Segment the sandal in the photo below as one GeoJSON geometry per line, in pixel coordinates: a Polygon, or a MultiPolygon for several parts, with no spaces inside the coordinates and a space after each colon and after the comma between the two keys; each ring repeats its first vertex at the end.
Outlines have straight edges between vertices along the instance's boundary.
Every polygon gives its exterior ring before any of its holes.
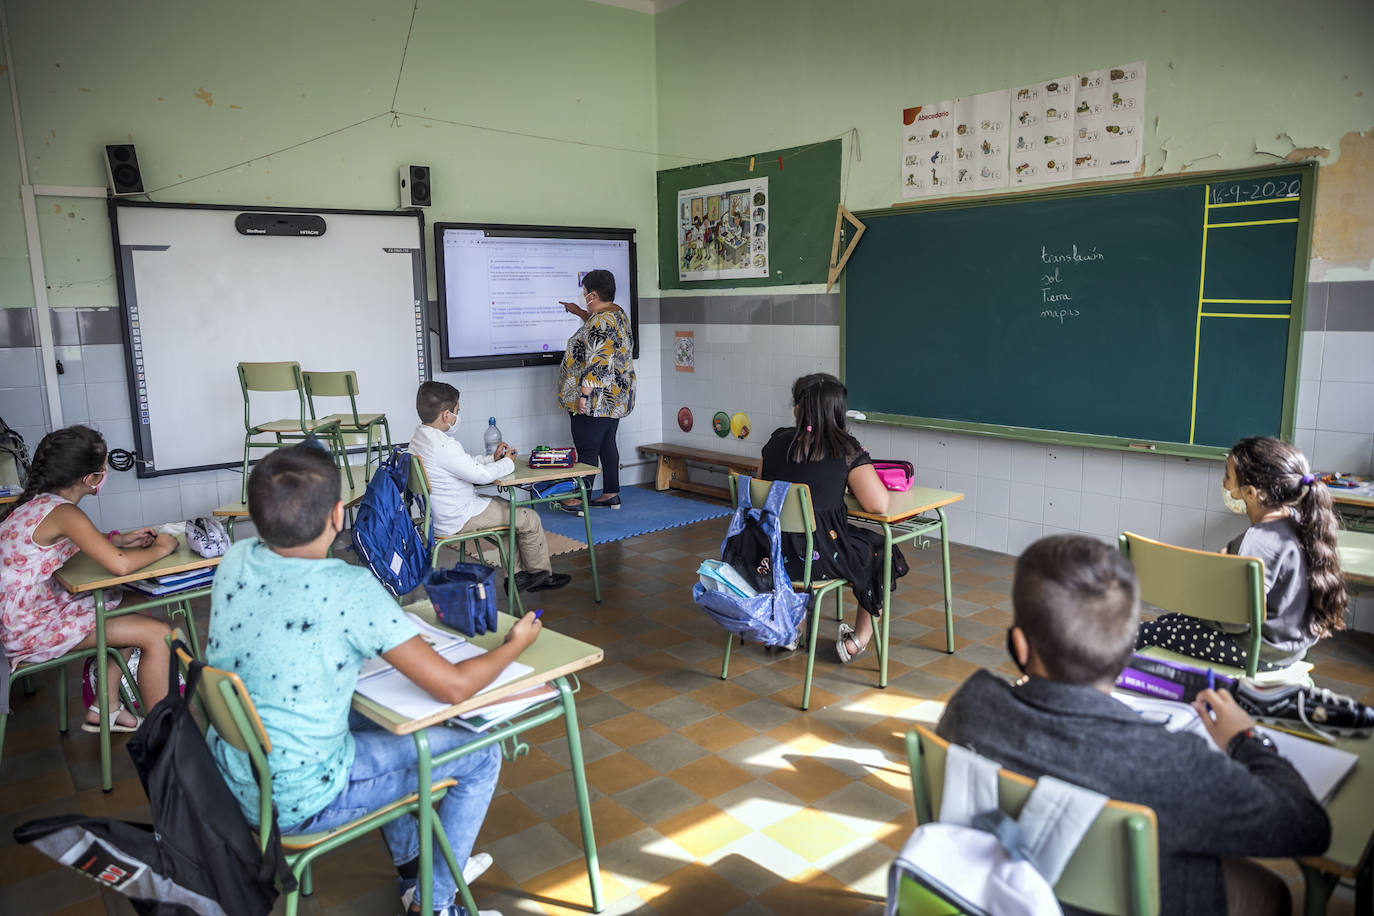
{"type": "Polygon", "coordinates": [[[836,642],[837,653],[842,664],[846,664],[855,658],[859,657],[866,651],[867,643],[859,643],[854,637],[855,629],[846,623],[840,623],[838,630],[838,636],[836,642]],[[847,641],[853,642],[857,649],[853,653],[849,652],[846,646],[847,641]]]}
{"type": "MultiPolygon", "coordinates": [[[[134,733],[142,723],[143,719],[130,713],[135,720],[133,726],[121,724],[118,720],[119,715],[127,710],[121,705],[111,710],[109,714],[109,725],[108,729],[111,734],[120,733],[134,733]]],[[[82,731],[98,734],[101,730],[99,722],[84,721],[81,727],[82,731]]],[[[88,707],[88,712],[99,716],[99,709],[97,705],[93,704],[88,707]]]]}

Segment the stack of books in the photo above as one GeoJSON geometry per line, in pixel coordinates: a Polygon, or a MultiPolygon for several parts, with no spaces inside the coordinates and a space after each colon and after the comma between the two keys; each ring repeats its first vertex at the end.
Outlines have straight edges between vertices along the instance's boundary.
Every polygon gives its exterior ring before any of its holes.
{"type": "Polygon", "coordinates": [[[577,461],[576,449],[571,447],[559,448],[544,446],[537,446],[532,451],[529,457],[529,468],[534,469],[565,468],[571,468],[577,461]]]}
{"type": "Polygon", "coordinates": [[[205,586],[210,583],[213,578],[216,566],[165,575],[128,583],[130,587],[151,596],[159,596],[205,586]]]}

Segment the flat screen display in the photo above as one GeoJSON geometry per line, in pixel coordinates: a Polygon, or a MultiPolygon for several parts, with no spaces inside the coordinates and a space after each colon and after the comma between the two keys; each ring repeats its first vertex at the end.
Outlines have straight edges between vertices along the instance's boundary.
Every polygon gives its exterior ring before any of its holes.
{"type": "Polygon", "coordinates": [[[560,360],[567,340],[582,320],[566,311],[560,302],[571,302],[585,308],[580,279],[593,269],[609,269],[616,281],[616,302],[629,313],[635,338],[634,357],[639,356],[635,231],[630,229],[455,223],[435,223],[436,271],[439,297],[441,368],[445,371],[551,364],[560,360]]]}

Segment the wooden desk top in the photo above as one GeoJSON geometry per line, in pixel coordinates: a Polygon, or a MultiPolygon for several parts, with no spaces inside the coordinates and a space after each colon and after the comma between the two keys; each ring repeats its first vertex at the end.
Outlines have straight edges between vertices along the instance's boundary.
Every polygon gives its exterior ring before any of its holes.
{"type": "Polygon", "coordinates": [[[0,505],[4,505],[16,502],[18,499],[18,494],[11,495],[4,495],[0,496],[0,505]]]}
{"type": "MultiPolygon", "coordinates": [[[[352,702],[353,708],[392,733],[408,734],[554,679],[592,666],[603,660],[602,649],[544,627],[535,642],[520,656],[519,662],[532,666],[534,670],[522,678],[478,694],[463,703],[445,707],[421,719],[408,720],[367,698],[355,693],[352,702]]],[[[498,613],[498,632],[467,638],[469,642],[488,650],[500,645],[515,620],[511,615],[498,613]]],[[[442,628],[436,620],[430,602],[423,601],[403,608],[442,628]]]]}
{"type": "Polygon", "coordinates": [[[1327,871],[1353,877],[1374,848],[1374,820],[1369,815],[1374,808],[1374,737],[1336,739],[1335,746],[1358,756],[1359,760],[1325,807],[1331,822],[1332,832],[1331,844],[1323,855],[1303,859],[1327,871]]]}
{"type": "MultiPolygon", "coordinates": [[[[341,469],[339,473],[340,479],[340,497],[346,509],[351,508],[361,502],[366,492],[365,466],[351,465],[354,486],[350,489],[347,478],[341,469]]],[[[249,518],[249,513],[246,503],[235,501],[215,509],[211,514],[218,517],[249,518]]]]}
{"type": "Polygon", "coordinates": [[[531,469],[528,464],[528,456],[515,456],[515,472],[494,482],[496,486],[505,487],[519,486],[535,483],[580,477],[597,475],[601,472],[598,467],[579,462],[569,468],[547,468],[531,469]]]}
{"type": "Polygon", "coordinates": [[[847,493],[845,498],[848,515],[855,518],[861,518],[891,524],[900,522],[929,511],[956,503],[965,499],[962,493],[920,486],[912,486],[908,491],[890,493],[889,507],[886,513],[880,514],[868,512],[862,509],[852,494],[847,493]]]}
{"type": "Polygon", "coordinates": [[[1374,533],[1344,530],[1338,532],[1337,550],[1340,558],[1344,578],[1351,583],[1366,586],[1374,586],[1374,533]]]}
{"type": "Polygon", "coordinates": [[[1374,482],[1366,481],[1356,488],[1329,487],[1328,491],[1334,503],[1370,508],[1374,508],[1374,482]]]}
{"type": "Polygon", "coordinates": [[[66,562],[54,575],[71,593],[84,593],[153,577],[213,567],[219,565],[221,557],[203,558],[188,548],[183,537],[178,537],[179,546],[173,553],[150,565],[125,576],[114,576],[88,555],[80,552],[66,562]]]}

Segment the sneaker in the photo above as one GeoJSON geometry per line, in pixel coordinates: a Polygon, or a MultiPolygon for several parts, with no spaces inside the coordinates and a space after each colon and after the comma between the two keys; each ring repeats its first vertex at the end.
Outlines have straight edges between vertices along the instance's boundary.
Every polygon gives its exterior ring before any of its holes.
{"type": "Polygon", "coordinates": [[[1374,708],[1361,704],[1352,697],[1338,694],[1328,689],[1293,685],[1263,689],[1238,680],[1234,691],[1237,703],[1258,721],[1299,722],[1319,735],[1355,736],[1369,733],[1374,727],[1374,708]]]}
{"type": "Polygon", "coordinates": [[[188,546],[201,557],[210,558],[223,556],[231,544],[224,524],[214,517],[198,517],[185,521],[185,536],[188,546]]]}
{"type": "MultiPolygon", "coordinates": [[[[463,877],[464,883],[471,885],[487,871],[493,863],[492,855],[480,851],[467,859],[463,869],[463,877]]],[[[402,895],[403,913],[408,913],[418,894],[418,883],[408,883],[402,895]]],[[[461,908],[450,903],[446,908],[434,911],[445,916],[461,914],[461,908]]],[[[480,916],[500,916],[499,911],[480,911],[480,916]]]]}

